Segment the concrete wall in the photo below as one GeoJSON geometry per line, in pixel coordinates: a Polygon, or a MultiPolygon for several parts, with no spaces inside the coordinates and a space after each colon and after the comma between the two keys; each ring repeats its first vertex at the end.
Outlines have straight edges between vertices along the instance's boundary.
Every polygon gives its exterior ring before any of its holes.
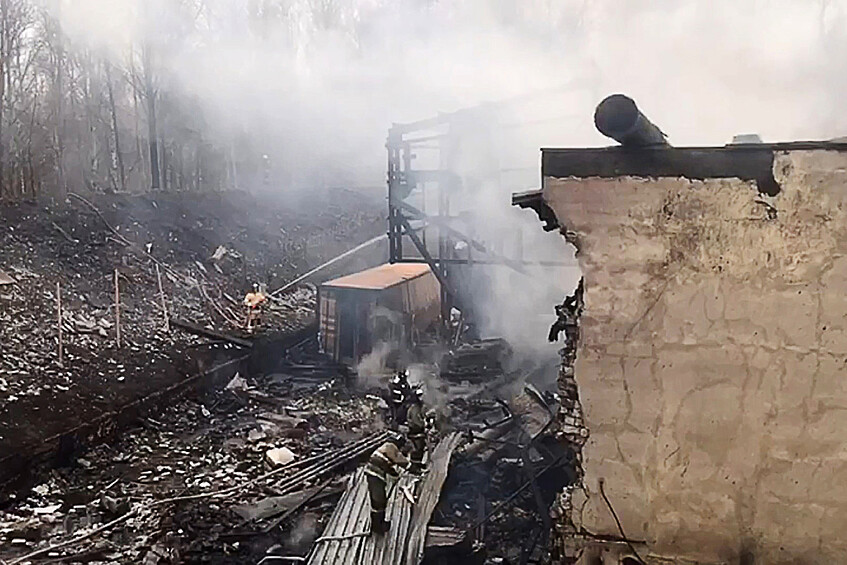
{"type": "Polygon", "coordinates": [[[585,494],[574,500],[574,521],[592,533],[620,536],[597,487],[600,478],[629,538],[646,541],[650,554],[708,563],[847,563],[847,255],[847,154],[820,151],[777,154],[773,171],[783,190],[776,198],[761,197],[754,184],[731,179],[692,181],[685,179],[545,179],[544,197],[564,226],[578,233],[587,296],[576,373],[590,437],[584,449],[585,494]]]}

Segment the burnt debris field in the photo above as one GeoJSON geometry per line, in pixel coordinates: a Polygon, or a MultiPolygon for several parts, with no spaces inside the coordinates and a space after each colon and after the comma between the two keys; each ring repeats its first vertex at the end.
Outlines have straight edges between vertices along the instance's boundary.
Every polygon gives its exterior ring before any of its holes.
{"type": "MultiPolygon", "coordinates": [[[[334,190],[331,197],[310,195],[310,207],[294,200],[272,207],[245,193],[174,195],[71,197],[62,205],[48,209],[31,203],[0,207],[0,261],[5,278],[0,290],[0,346],[2,353],[0,376],[0,477],[3,487],[3,547],[13,554],[56,531],[35,515],[73,525],[73,491],[99,488],[98,477],[76,477],[81,471],[123,476],[128,462],[153,454],[143,447],[127,445],[123,461],[116,455],[93,455],[106,446],[150,427],[187,396],[201,403],[173,414],[190,419],[194,411],[212,417],[195,395],[208,391],[212,395],[220,379],[236,374],[242,362],[247,369],[247,348],[216,339],[201,338],[178,328],[181,318],[210,331],[245,337],[241,300],[250,280],[281,284],[348,247],[351,240],[366,239],[382,230],[383,221],[376,203],[355,193],[334,190]],[[60,500],[61,508],[43,516],[37,512],[39,486],[51,485],[48,508],[60,500]],[[62,360],[59,356],[59,292],[61,296],[62,360]],[[119,314],[115,313],[115,272],[118,276],[119,314]]],[[[264,328],[267,335],[292,333],[313,323],[315,289],[305,285],[283,296],[268,312],[264,328]]],[[[176,419],[155,429],[172,433],[181,427],[176,419]]],[[[158,450],[168,445],[162,437],[153,445],[158,450]]],[[[190,433],[203,433],[199,420],[190,433]]],[[[164,478],[152,467],[156,480],[164,478]]]]}
{"type": "MultiPolygon", "coordinates": [[[[588,438],[574,376],[583,300],[575,249],[561,233],[540,230],[532,212],[510,205],[509,194],[538,186],[538,148],[569,128],[549,104],[596,91],[596,85],[563,86],[539,65],[520,62],[491,74],[460,48],[468,39],[463,23],[489,10],[478,3],[196,0],[0,0],[0,565],[63,563],[175,564],[179,563],[442,564],[516,565],[577,562],[581,548],[566,541],[584,533],[569,517],[582,485],[582,449],[588,438]],[[472,71],[465,90],[430,79],[455,75],[455,63],[472,71]],[[452,38],[437,54],[422,46],[443,35],[452,38]],[[396,31],[415,21],[420,42],[396,31]]],[[[493,7],[490,22],[521,21],[488,37],[523,58],[527,39],[560,35],[536,32],[554,9],[529,10],[493,7]]],[[[524,201],[555,228],[555,218],[530,195],[524,201]]]]}
{"type": "MultiPolygon", "coordinates": [[[[551,554],[551,517],[558,495],[576,480],[578,447],[582,438],[575,392],[563,398],[555,384],[560,361],[529,359],[502,340],[481,340],[463,325],[453,324],[449,340],[432,327],[404,357],[345,363],[332,358],[318,334],[319,296],[311,279],[273,295],[272,291],[385,231],[384,208],[378,198],[335,188],[303,199],[267,201],[246,193],[70,196],[49,207],[31,203],[3,205],[0,233],[2,379],[0,383],[0,560],[6,563],[259,563],[281,558],[319,563],[538,562],[551,554]],[[424,402],[434,422],[427,435],[427,470],[392,494],[394,536],[378,540],[369,534],[369,504],[361,497],[360,466],[385,439],[391,425],[386,384],[402,363],[413,382],[425,384],[424,402]],[[253,330],[248,328],[244,297],[251,291],[269,297],[253,330]],[[576,426],[561,425],[565,413],[576,426]]],[[[384,262],[385,243],[377,243],[322,270],[317,282],[384,262]]]]}
{"type": "Polygon", "coordinates": [[[428,0],[0,0],[0,565],[92,564],[521,565],[847,563],[847,502],[839,485],[847,479],[847,191],[847,124],[842,109],[847,0],[740,2],[674,1],[428,0]]]}

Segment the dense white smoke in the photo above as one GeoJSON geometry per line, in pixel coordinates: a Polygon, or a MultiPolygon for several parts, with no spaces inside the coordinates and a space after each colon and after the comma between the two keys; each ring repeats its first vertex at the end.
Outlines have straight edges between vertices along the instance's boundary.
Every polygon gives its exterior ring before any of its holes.
{"type": "Polygon", "coordinates": [[[391,374],[391,371],[388,365],[388,359],[391,352],[391,344],[387,342],[378,342],[374,346],[370,353],[364,356],[357,365],[356,370],[360,384],[366,387],[381,387],[386,384],[391,374]]]}
{"type": "Polygon", "coordinates": [[[381,186],[384,178],[384,135],[389,124],[428,117],[435,113],[565,85],[569,85],[543,102],[548,117],[568,115],[573,118],[545,131],[543,142],[548,145],[594,145],[608,142],[592,129],[592,106],[607,93],[621,91],[633,96],[648,115],[667,132],[674,144],[721,144],[740,132],[758,132],[767,140],[832,137],[847,130],[837,107],[847,87],[841,54],[847,37],[845,2],[833,0],[663,0],[657,1],[563,0],[65,0],[61,14],[65,30],[74,40],[123,57],[131,44],[150,42],[157,47],[163,80],[174,83],[191,95],[222,134],[245,130],[264,139],[276,166],[293,182],[311,182],[317,173],[328,185],[350,176],[367,185],[381,186]]]}
{"type": "MultiPolygon", "coordinates": [[[[514,119],[518,126],[499,129],[498,179],[482,179],[453,211],[470,210],[472,227],[486,241],[523,237],[525,258],[572,260],[572,255],[557,234],[543,234],[533,213],[509,208],[509,191],[538,187],[538,147],[610,145],[592,126],[593,106],[608,93],[625,92],[678,145],[724,144],[736,133],[758,133],[767,141],[834,137],[847,131],[847,121],[839,109],[847,84],[842,54],[847,43],[847,2],[832,0],[450,0],[76,0],[63,2],[62,21],[72,40],[120,59],[134,43],[154,46],[160,84],[183,91],[221,139],[234,143],[245,134],[270,157],[274,185],[282,191],[298,187],[355,185],[384,190],[386,129],[393,123],[417,120],[445,111],[512,98],[516,102],[494,112],[502,123],[514,119]]],[[[490,291],[498,306],[480,299],[487,331],[530,343],[543,343],[553,303],[574,287],[578,275],[575,269],[537,270],[528,278],[498,267],[480,287],[480,296],[490,291]],[[543,325],[536,318],[547,309],[543,325]]],[[[480,149],[480,158],[489,158],[488,149],[480,149]]]]}

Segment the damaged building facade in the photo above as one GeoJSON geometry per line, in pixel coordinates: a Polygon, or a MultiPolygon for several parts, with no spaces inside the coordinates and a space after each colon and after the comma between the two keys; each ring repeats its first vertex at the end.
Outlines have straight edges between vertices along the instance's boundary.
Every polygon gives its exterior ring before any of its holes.
{"type": "Polygon", "coordinates": [[[575,373],[589,437],[582,450],[583,488],[573,493],[570,518],[576,537],[588,541],[581,562],[780,563],[830,563],[846,561],[847,491],[842,486],[847,475],[847,312],[847,191],[847,145],[831,143],[747,144],[710,148],[675,148],[664,145],[594,149],[542,150],[542,191],[514,195],[514,204],[534,209],[550,229],[560,229],[577,247],[586,287],[575,373]]]}

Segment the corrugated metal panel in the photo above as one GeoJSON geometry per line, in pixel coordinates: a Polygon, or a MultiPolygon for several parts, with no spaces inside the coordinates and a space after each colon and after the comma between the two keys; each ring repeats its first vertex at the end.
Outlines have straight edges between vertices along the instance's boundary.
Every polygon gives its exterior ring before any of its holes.
{"type": "Polygon", "coordinates": [[[407,473],[403,474],[390,493],[386,516],[392,522],[387,534],[379,536],[370,535],[370,502],[368,497],[366,481],[362,469],[358,471],[352,484],[342,497],[321,537],[316,541],[307,561],[308,565],[418,565],[421,561],[427,528],[447,475],[451,455],[461,441],[461,435],[456,433],[442,440],[433,451],[425,477],[421,480],[407,473]],[[399,490],[404,488],[415,494],[416,504],[412,505],[399,490]]]}
{"type": "Polygon", "coordinates": [[[385,264],[380,266],[323,283],[322,287],[337,288],[349,288],[367,290],[382,290],[425,275],[432,272],[429,265],[417,263],[396,263],[394,264],[385,264]]]}
{"type": "Polygon", "coordinates": [[[428,524],[440,498],[442,489],[448,473],[450,461],[454,451],[463,441],[460,433],[455,432],[449,436],[445,437],[434,449],[428,462],[428,471],[412,515],[404,556],[405,560],[396,562],[410,565],[417,565],[422,561],[428,524]]]}

